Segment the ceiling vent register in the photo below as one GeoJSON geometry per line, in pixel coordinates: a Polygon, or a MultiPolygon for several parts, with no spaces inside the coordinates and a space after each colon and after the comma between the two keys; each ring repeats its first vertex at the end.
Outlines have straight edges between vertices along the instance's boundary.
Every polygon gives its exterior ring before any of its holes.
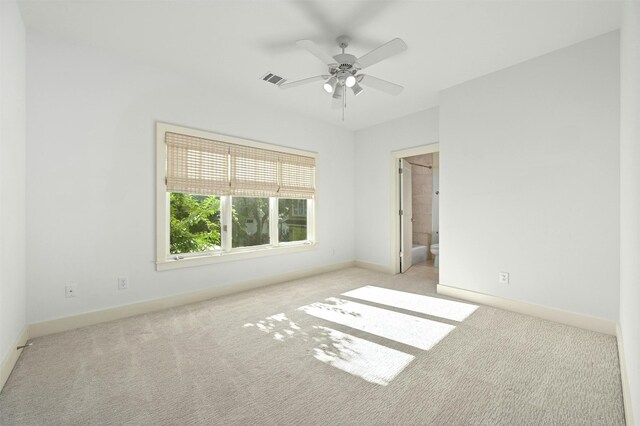
{"type": "Polygon", "coordinates": [[[262,80],[267,81],[265,82],[271,83],[277,86],[279,86],[287,80],[279,76],[272,73],[266,73],[262,78],[262,80]]]}

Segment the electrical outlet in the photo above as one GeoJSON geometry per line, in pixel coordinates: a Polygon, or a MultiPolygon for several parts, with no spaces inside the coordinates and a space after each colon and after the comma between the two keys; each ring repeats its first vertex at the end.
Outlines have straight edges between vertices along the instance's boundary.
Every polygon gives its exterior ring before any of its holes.
{"type": "Polygon", "coordinates": [[[65,285],[65,297],[68,298],[76,297],[77,295],[77,285],[75,284],[65,285]]]}
{"type": "Polygon", "coordinates": [[[499,278],[498,282],[501,284],[509,284],[509,273],[507,272],[499,272],[499,278]]]}
{"type": "Polygon", "coordinates": [[[119,290],[123,290],[128,289],[128,278],[126,277],[119,277],[118,280],[118,288],[119,290]]]}

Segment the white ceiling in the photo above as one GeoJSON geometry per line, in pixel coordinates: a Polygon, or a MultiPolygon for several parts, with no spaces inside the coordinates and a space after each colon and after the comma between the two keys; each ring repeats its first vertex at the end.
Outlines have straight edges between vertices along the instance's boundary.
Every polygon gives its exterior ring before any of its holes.
{"type": "Polygon", "coordinates": [[[300,1],[296,0],[170,1],[22,1],[19,5],[28,28],[141,59],[184,74],[190,78],[203,79],[250,101],[277,106],[354,130],[370,126],[437,105],[439,90],[615,29],[619,27],[620,3],[613,1],[451,1],[300,1]],[[339,52],[333,40],[344,32],[353,38],[347,52],[359,56],[395,37],[401,37],[409,45],[409,50],[391,59],[369,67],[367,73],[405,86],[405,91],[396,97],[368,89],[356,98],[350,97],[346,121],[342,122],[340,112],[330,108],[330,96],[322,91],[321,83],[283,91],[259,79],[269,70],[291,81],[326,73],[326,67],[317,59],[294,44],[297,39],[311,39],[332,55],[339,52]]]}

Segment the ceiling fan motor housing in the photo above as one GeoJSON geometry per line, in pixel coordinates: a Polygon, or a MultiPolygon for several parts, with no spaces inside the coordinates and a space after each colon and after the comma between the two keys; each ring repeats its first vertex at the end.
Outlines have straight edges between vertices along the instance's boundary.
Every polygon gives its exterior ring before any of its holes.
{"type": "Polygon", "coordinates": [[[355,67],[356,62],[357,58],[353,55],[345,53],[340,53],[342,54],[338,54],[333,57],[338,65],[339,68],[347,69],[348,68],[355,67]]]}
{"type": "Polygon", "coordinates": [[[330,74],[337,76],[341,84],[344,84],[345,79],[350,75],[355,75],[360,68],[357,66],[356,62],[357,58],[353,55],[344,53],[333,56],[336,61],[336,64],[332,64],[329,69],[330,74]]]}

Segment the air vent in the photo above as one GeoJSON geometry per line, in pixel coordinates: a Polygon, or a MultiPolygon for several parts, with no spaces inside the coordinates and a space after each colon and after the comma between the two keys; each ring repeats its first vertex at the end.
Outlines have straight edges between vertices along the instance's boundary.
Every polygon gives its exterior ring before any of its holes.
{"type": "Polygon", "coordinates": [[[265,82],[271,83],[278,86],[285,82],[287,80],[282,77],[279,76],[272,73],[268,73],[262,77],[262,80],[267,81],[265,82]]]}

